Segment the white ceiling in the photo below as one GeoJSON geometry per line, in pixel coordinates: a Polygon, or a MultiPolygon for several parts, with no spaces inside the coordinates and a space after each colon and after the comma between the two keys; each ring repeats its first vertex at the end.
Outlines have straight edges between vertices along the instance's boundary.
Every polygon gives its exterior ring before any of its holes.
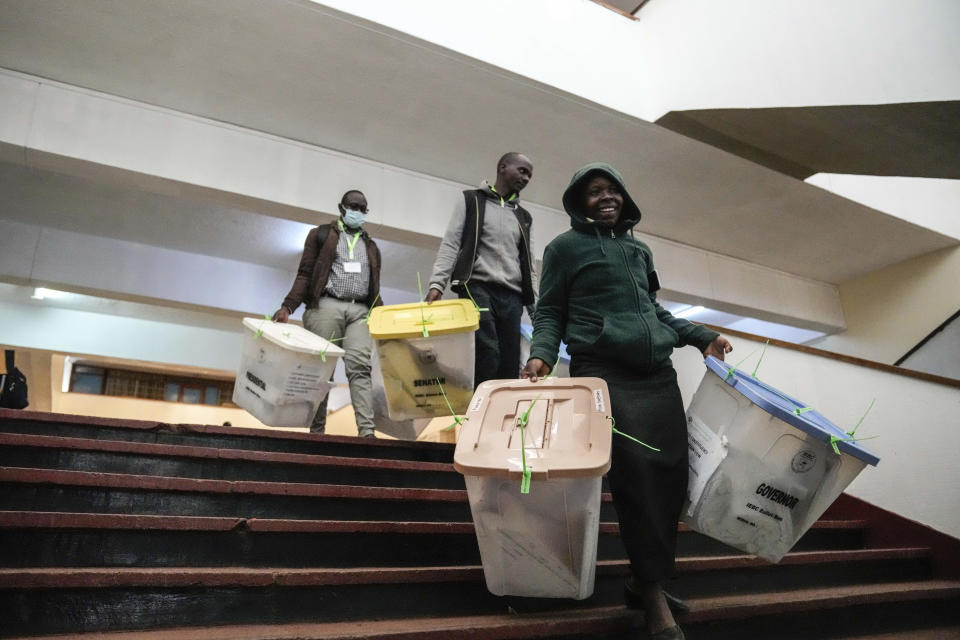
{"type": "MultiPolygon", "coordinates": [[[[589,160],[605,159],[620,167],[644,214],[641,231],[816,280],[838,282],[956,243],[950,239],[847,200],[683,136],[375,24],[330,10],[307,0],[206,2],[189,0],[7,0],[0,4],[0,66],[334,149],[470,185],[491,174],[496,159],[504,150],[524,150],[535,162],[535,176],[524,197],[557,208],[571,172],[589,160]]],[[[292,230],[284,223],[227,208],[184,201],[164,201],[146,193],[102,194],[100,188],[46,175],[15,188],[23,200],[5,206],[1,215],[15,218],[14,205],[45,219],[45,224],[106,235],[155,229],[151,241],[207,254],[235,257],[239,250],[251,261],[290,268],[292,230]],[[91,192],[105,204],[95,212],[81,206],[79,214],[47,206],[41,184],[53,184],[62,198],[91,192]]],[[[409,258],[419,264],[431,256],[414,251],[409,258]]],[[[9,167],[1,178],[10,181],[9,167]]]]}

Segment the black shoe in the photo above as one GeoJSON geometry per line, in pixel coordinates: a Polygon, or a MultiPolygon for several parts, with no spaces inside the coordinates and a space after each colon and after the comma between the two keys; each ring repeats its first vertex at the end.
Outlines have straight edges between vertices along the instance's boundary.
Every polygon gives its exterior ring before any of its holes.
{"type": "MultiPolygon", "coordinates": [[[[624,597],[628,608],[639,609],[643,609],[643,602],[641,597],[635,586],[633,578],[628,578],[624,586],[624,597]]],[[[683,614],[689,612],[689,607],[683,600],[672,595],[664,590],[663,594],[668,606],[673,613],[683,614]]]]}

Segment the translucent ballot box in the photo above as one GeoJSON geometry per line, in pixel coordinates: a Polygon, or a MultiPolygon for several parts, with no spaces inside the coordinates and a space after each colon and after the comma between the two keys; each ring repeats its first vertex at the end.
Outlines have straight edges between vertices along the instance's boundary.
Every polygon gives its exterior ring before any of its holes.
{"type": "Polygon", "coordinates": [[[390,419],[394,421],[450,415],[444,393],[457,415],[464,412],[473,393],[474,355],[474,333],[479,325],[479,314],[470,300],[439,300],[429,305],[418,303],[373,307],[368,324],[381,374],[380,378],[374,378],[374,385],[382,385],[390,419]]]}
{"type": "Polygon", "coordinates": [[[681,516],[694,530],[774,563],[779,561],[868,463],[875,466],[880,459],[852,440],[849,435],[803,403],[750,376],[711,356],[705,361],[708,368],[687,412],[690,473],[687,500],[681,516]],[[835,442],[839,454],[831,447],[831,438],[841,439],[835,442]]]}
{"type": "Polygon", "coordinates": [[[583,599],[591,595],[594,587],[602,476],[610,467],[611,442],[610,401],[605,382],[598,378],[549,378],[533,383],[526,380],[493,380],[481,383],[472,399],[456,445],[454,467],[464,475],[488,590],[497,595],[583,599]],[[523,493],[524,466],[529,472],[529,493],[523,493]]]}
{"type": "Polygon", "coordinates": [[[433,418],[423,418],[399,420],[390,420],[385,391],[382,382],[382,374],[377,357],[372,357],[371,375],[373,382],[373,396],[374,422],[376,431],[402,440],[416,441],[422,432],[430,423],[433,418]]]}
{"type": "Polygon", "coordinates": [[[278,427],[307,427],[311,422],[319,405],[330,389],[328,382],[340,357],[345,353],[341,348],[297,325],[284,323],[275,323],[267,319],[243,318],[245,333],[240,365],[233,393],[233,402],[250,413],[266,425],[278,427]]]}

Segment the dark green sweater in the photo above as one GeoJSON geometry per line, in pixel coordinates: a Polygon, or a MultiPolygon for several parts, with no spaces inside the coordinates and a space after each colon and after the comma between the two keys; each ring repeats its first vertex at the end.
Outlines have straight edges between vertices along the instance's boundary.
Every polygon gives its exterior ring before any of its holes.
{"type": "Polygon", "coordinates": [[[595,163],[584,167],[575,174],[563,197],[564,208],[571,218],[571,229],[555,238],[545,249],[530,357],[541,359],[553,368],[557,358],[560,339],[564,340],[572,357],[582,354],[609,360],[613,363],[634,368],[638,374],[650,373],[668,365],[674,348],[692,344],[702,351],[720,334],[674,316],[656,301],[656,289],[651,291],[654,268],[650,247],[632,237],[632,227],[640,220],[641,212],[626,191],[621,175],[610,165],[595,163]],[[583,182],[599,172],[620,184],[624,199],[620,218],[614,228],[603,227],[587,219],[580,211],[579,194],[583,182]]]}

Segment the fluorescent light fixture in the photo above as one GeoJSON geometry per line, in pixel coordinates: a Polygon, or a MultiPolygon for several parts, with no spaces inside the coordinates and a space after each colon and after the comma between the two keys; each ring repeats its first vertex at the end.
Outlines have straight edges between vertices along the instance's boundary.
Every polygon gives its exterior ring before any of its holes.
{"type": "Polygon", "coordinates": [[[673,314],[675,317],[682,318],[688,318],[695,315],[699,314],[705,310],[703,306],[698,305],[689,307],[677,313],[673,314]]]}
{"type": "Polygon", "coordinates": [[[48,298],[55,298],[63,296],[63,292],[42,287],[35,287],[34,293],[31,297],[32,299],[41,300],[48,298]]]}

